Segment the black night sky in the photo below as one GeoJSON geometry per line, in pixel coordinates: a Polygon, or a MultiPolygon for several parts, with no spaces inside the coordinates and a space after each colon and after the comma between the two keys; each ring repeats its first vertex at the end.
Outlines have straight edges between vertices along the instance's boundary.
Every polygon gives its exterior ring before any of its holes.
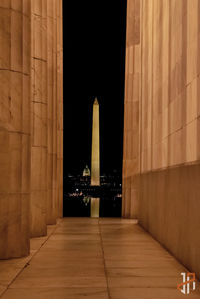
{"type": "Polygon", "coordinates": [[[125,42],[126,20],[126,0],[116,0],[70,1],[63,1],[64,31],[64,177],[69,173],[74,174],[82,173],[83,169],[87,163],[90,168],[91,142],[92,118],[92,106],[95,95],[97,96],[100,104],[100,142],[101,174],[110,174],[115,170],[121,173],[122,163],[123,137],[124,72],[125,62],[125,42]]]}

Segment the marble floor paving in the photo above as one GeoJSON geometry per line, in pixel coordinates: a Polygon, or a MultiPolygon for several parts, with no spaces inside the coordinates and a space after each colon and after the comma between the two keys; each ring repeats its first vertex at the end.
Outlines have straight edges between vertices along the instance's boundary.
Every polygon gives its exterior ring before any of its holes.
{"type": "MultiPolygon", "coordinates": [[[[177,284],[182,282],[181,277],[181,272],[189,272],[183,266],[133,220],[119,219],[115,219],[67,218],[63,218],[55,227],[50,227],[48,236],[44,238],[33,239],[32,244],[31,255],[24,259],[18,259],[7,261],[0,261],[0,298],[7,299],[45,299],[49,298],[56,299],[81,299],[85,298],[96,299],[158,299],[173,299],[184,298],[183,294],[177,290],[177,284]]],[[[197,289],[188,296],[194,298],[200,298],[199,283],[197,281],[197,289]]]]}

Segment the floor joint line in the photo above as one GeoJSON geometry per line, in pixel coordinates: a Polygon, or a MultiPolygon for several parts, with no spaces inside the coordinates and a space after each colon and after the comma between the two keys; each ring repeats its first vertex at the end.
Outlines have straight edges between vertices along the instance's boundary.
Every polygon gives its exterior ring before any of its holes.
{"type": "Polygon", "coordinates": [[[100,239],[101,247],[103,258],[104,269],[106,281],[107,289],[108,298],[111,299],[110,291],[109,287],[108,278],[106,265],[105,261],[105,257],[103,245],[102,233],[101,232],[100,219],[98,219],[98,223],[99,229],[100,239]]]}

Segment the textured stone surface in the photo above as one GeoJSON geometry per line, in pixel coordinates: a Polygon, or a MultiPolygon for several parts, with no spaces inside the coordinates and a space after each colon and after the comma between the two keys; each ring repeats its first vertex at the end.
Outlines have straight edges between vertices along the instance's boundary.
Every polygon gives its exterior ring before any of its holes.
{"type": "Polygon", "coordinates": [[[48,97],[48,101],[47,105],[48,109],[47,113],[48,123],[48,132],[47,141],[48,139],[47,148],[47,196],[46,213],[47,211],[46,218],[47,224],[51,224],[55,223],[56,219],[56,193],[52,191],[54,187],[53,178],[56,182],[56,177],[53,176],[54,172],[53,172],[55,167],[54,160],[54,156],[55,152],[53,151],[54,147],[55,138],[54,138],[56,127],[56,109],[55,111],[57,97],[56,96],[56,82],[55,80],[57,71],[56,64],[56,37],[55,39],[56,33],[56,18],[55,1],[47,1],[47,29],[48,33],[47,38],[47,75],[48,87],[47,91],[48,97]]]}
{"type": "Polygon", "coordinates": [[[122,215],[126,217],[136,217],[138,208],[138,180],[137,175],[140,168],[140,162],[139,153],[140,147],[139,124],[140,102],[141,87],[140,83],[141,71],[141,56],[140,33],[140,1],[136,0],[127,2],[127,28],[126,51],[125,92],[124,122],[124,133],[123,153],[124,151],[123,160],[123,198],[125,199],[122,203],[122,215]]]}
{"type": "Polygon", "coordinates": [[[140,1],[140,9],[135,8],[136,0],[128,0],[126,64],[125,113],[124,137],[123,186],[123,216],[128,217],[138,217],[141,224],[163,244],[179,259],[200,277],[199,251],[200,241],[200,225],[199,216],[197,212],[199,204],[199,186],[197,182],[199,175],[199,161],[200,157],[199,138],[199,92],[200,88],[199,75],[199,39],[199,18],[200,4],[198,0],[187,1],[165,0],[140,1]],[[137,20],[136,24],[132,20],[137,20]]]}
{"type": "Polygon", "coordinates": [[[62,28],[63,24],[62,7],[62,0],[58,0],[57,2],[56,0],[57,8],[57,194],[58,204],[57,213],[57,217],[62,217],[63,215],[63,33],[62,28]]]}
{"type": "Polygon", "coordinates": [[[63,126],[63,80],[62,76],[63,72],[62,51],[62,0],[56,1],[57,0],[48,1],[33,1],[32,2],[32,132],[31,165],[31,236],[42,236],[46,234],[46,224],[54,224],[57,217],[62,217],[63,185],[63,126]]]}
{"type": "Polygon", "coordinates": [[[44,236],[46,233],[46,212],[47,190],[47,105],[48,101],[47,96],[47,0],[43,1],[36,1],[32,0],[31,3],[32,43],[31,62],[32,75],[31,78],[31,133],[32,133],[31,140],[31,194],[30,209],[31,213],[30,224],[30,233],[32,237],[44,236]]]}
{"type": "Polygon", "coordinates": [[[0,188],[0,259],[17,257],[28,254],[29,250],[29,206],[30,184],[30,125],[29,121],[30,117],[30,37],[31,33],[30,20],[30,9],[27,5],[20,0],[18,5],[12,1],[1,1],[0,6],[0,92],[0,167],[1,171],[0,188]]]}

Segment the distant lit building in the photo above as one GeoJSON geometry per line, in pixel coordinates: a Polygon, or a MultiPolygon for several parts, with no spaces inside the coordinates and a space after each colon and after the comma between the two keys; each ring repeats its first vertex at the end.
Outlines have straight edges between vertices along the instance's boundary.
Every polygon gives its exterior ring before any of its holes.
{"type": "Polygon", "coordinates": [[[87,164],[83,171],[83,177],[85,177],[88,176],[86,177],[90,176],[90,170],[88,166],[87,164]]]}

